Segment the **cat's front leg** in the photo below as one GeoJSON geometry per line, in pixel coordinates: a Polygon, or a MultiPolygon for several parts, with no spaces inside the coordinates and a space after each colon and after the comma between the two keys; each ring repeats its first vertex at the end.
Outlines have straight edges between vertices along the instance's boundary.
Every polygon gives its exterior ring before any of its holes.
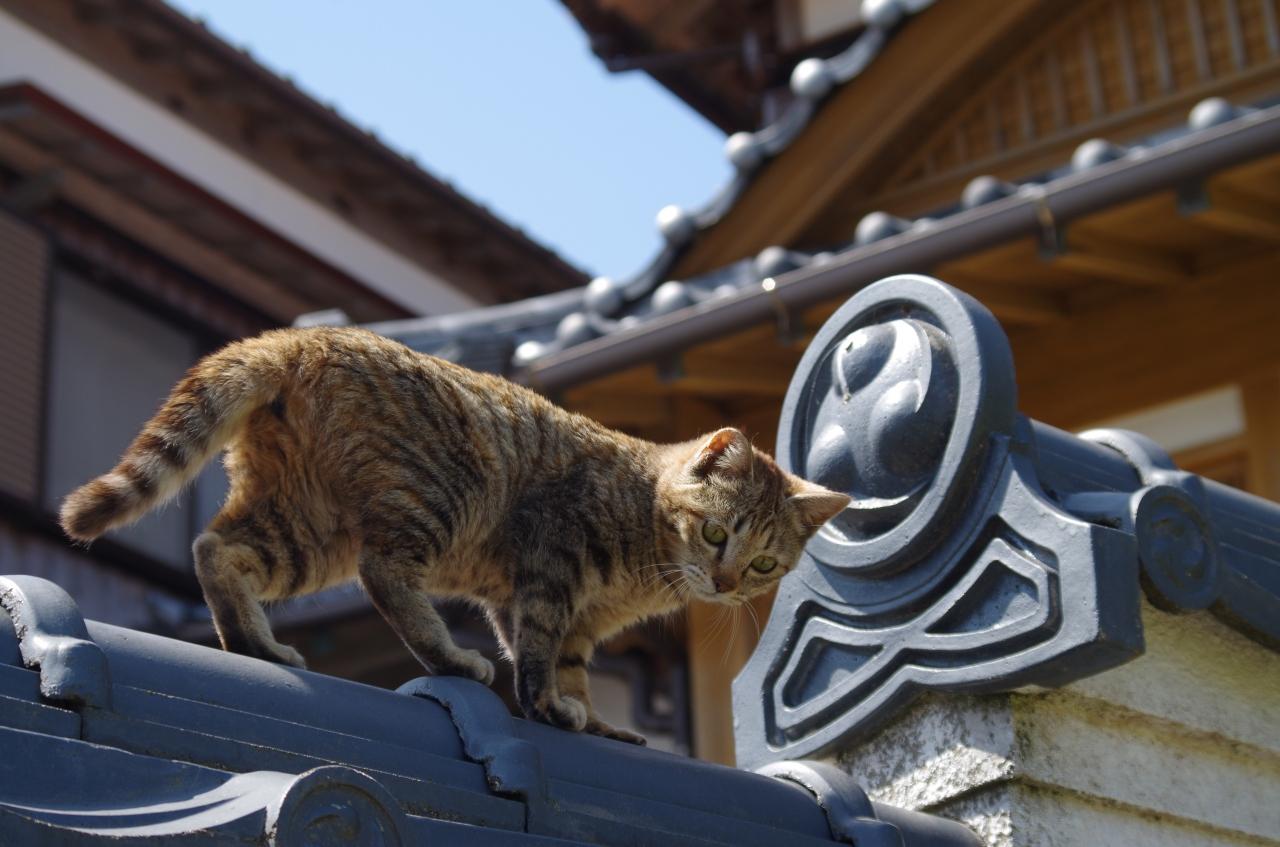
{"type": "Polygon", "coordinates": [[[581,731],[587,726],[589,715],[586,704],[575,698],[563,695],[559,689],[556,667],[562,643],[569,629],[570,612],[545,603],[522,603],[513,610],[516,689],[517,699],[526,717],[572,731],[581,731]]]}
{"type": "Polygon", "coordinates": [[[587,669],[594,651],[595,640],[584,635],[572,635],[563,642],[557,662],[557,677],[559,689],[562,694],[577,700],[586,707],[588,717],[583,729],[587,733],[642,746],[648,743],[644,737],[630,731],[614,727],[600,718],[593,708],[589,691],[589,677],[587,669]]]}

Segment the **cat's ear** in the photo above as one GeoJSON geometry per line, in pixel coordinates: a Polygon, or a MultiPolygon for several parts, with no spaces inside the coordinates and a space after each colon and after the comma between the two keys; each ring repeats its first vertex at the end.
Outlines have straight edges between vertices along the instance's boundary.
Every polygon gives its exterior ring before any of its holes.
{"type": "Polygon", "coordinates": [[[734,428],[723,428],[710,435],[704,440],[688,463],[687,468],[690,475],[698,479],[703,479],[715,473],[721,473],[729,475],[744,475],[749,473],[753,462],[753,453],[751,444],[744,434],[734,428]]]}
{"type": "Polygon", "coordinates": [[[804,480],[799,480],[793,493],[788,499],[787,504],[795,509],[803,526],[807,528],[811,534],[846,508],[852,500],[849,495],[837,492],[804,480]]]}

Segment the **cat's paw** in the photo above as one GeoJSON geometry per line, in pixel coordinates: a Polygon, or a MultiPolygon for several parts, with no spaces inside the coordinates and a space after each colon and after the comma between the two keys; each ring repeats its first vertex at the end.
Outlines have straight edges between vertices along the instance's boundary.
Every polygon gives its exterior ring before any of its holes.
{"type": "Polygon", "coordinates": [[[453,666],[447,669],[443,669],[442,672],[472,679],[486,686],[490,686],[495,678],[495,669],[493,663],[486,658],[478,651],[471,649],[459,650],[452,660],[453,666]]]}
{"type": "Polygon", "coordinates": [[[564,729],[576,732],[583,731],[588,723],[588,711],[584,704],[573,697],[549,695],[535,701],[526,717],[564,729]]]}
{"type": "Polygon", "coordinates": [[[269,648],[267,657],[269,661],[302,669],[307,669],[306,661],[300,652],[289,646],[277,643],[269,648]]]}
{"type": "Polygon", "coordinates": [[[647,746],[647,740],[644,736],[622,729],[617,728],[597,718],[593,718],[586,723],[583,732],[615,740],[640,746],[647,746]]]}

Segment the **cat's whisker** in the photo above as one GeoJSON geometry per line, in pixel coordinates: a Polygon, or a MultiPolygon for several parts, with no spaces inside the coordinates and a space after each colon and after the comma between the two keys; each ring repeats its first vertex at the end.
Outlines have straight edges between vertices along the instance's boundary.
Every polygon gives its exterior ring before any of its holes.
{"type": "Polygon", "coordinates": [[[727,622],[725,615],[728,607],[719,606],[711,628],[708,632],[699,642],[696,649],[701,650],[710,645],[720,634],[727,622]]]}
{"type": "Polygon", "coordinates": [[[657,588],[674,604],[679,605],[682,601],[679,587],[687,577],[677,569],[673,571],[659,571],[655,573],[646,575],[641,581],[640,586],[641,591],[649,591],[657,588]]]}
{"type": "MultiPolygon", "coordinates": [[[[641,583],[641,589],[647,591],[655,587],[660,588],[665,598],[674,606],[684,605],[687,601],[687,593],[685,589],[690,578],[681,570],[659,572],[655,575],[651,574],[641,583]]],[[[671,567],[678,568],[682,567],[675,563],[670,563],[671,567]]]]}
{"type": "Polygon", "coordinates": [[[743,604],[749,612],[754,624],[756,632],[756,636],[757,642],[762,636],[762,629],[759,617],[754,606],[749,599],[744,599],[743,604]]]}
{"type": "Polygon", "coordinates": [[[731,626],[729,637],[726,641],[720,661],[720,667],[723,668],[727,666],[729,657],[738,632],[739,618],[739,613],[736,605],[730,607],[729,613],[731,621],[731,626]]]}

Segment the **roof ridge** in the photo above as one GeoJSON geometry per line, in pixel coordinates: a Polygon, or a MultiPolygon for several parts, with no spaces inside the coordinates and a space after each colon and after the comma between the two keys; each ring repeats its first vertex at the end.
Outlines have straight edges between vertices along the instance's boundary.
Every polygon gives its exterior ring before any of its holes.
{"type": "MultiPolygon", "coordinates": [[[[658,211],[655,222],[665,242],[656,255],[630,279],[622,280],[600,275],[589,282],[584,295],[586,310],[582,319],[572,321],[552,342],[526,342],[516,348],[512,365],[525,368],[535,360],[592,336],[606,334],[623,326],[614,316],[621,310],[652,294],[659,311],[671,311],[700,299],[678,288],[682,283],[663,280],[696,236],[716,225],[731,210],[761,167],[788,147],[816,115],[823,100],[834,90],[860,75],[880,53],[895,29],[907,18],[931,6],[936,0],[864,0],[861,13],[866,28],[845,50],[827,59],[812,57],[797,63],[789,82],[794,98],[776,121],[754,132],[740,131],[727,137],[724,150],[736,173],[700,208],[691,212],[671,204],[658,211]]],[[[787,260],[778,247],[765,263],[787,260]]]]}
{"type": "Polygon", "coordinates": [[[586,273],[553,248],[536,239],[519,226],[500,217],[485,204],[463,193],[448,180],[430,171],[411,154],[397,150],[371,129],[363,127],[337,109],[332,103],[324,102],[297,84],[290,75],[277,71],[254,56],[247,48],[236,45],[210,27],[203,18],[190,16],[163,0],[145,0],[145,4],[158,20],[190,38],[200,39],[205,46],[221,55],[224,60],[238,63],[239,69],[256,77],[272,96],[288,98],[298,107],[307,110],[314,119],[343,134],[350,140],[365,145],[372,153],[437,195],[460,206],[465,213],[473,216],[509,243],[542,255],[551,265],[580,278],[586,278],[586,273]]]}

